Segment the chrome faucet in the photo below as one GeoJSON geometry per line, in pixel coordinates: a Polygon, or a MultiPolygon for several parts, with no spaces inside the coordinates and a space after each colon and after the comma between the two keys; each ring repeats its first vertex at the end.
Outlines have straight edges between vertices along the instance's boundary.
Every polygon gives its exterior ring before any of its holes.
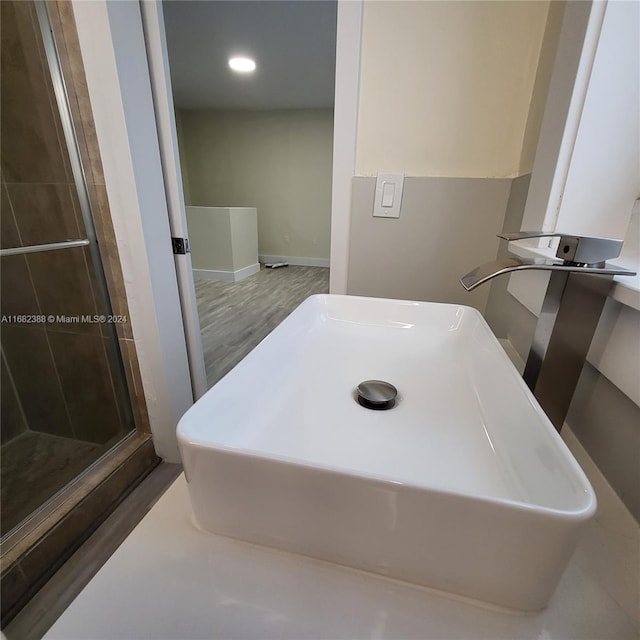
{"type": "Polygon", "coordinates": [[[563,425],[604,305],[615,275],[633,276],[636,272],[606,264],[606,260],[620,256],[623,242],[619,240],[558,233],[524,231],[497,235],[508,242],[541,237],[560,237],[556,259],[528,259],[510,257],[485,263],[459,279],[467,292],[499,275],[524,270],[543,270],[552,272],[523,374],[523,378],[558,431],[563,425]]]}
{"type": "Polygon", "coordinates": [[[556,255],[557,260],[547,259],[526,259],[514,257],[500,259],[483,264],[467,274],[460,279],[462,286],[468,291],[501,274],[519,270],[533,269],[599,275],[636,275],[623,268],[606,265],[606,260],[613,259],[620,255],[623,244],[621,240],[536,231],[532,232],[523,231],[521,232],[500,234],[496,236],[509,242],[520,240],[544,237],[559,237],[560,241],[556,255]]]}

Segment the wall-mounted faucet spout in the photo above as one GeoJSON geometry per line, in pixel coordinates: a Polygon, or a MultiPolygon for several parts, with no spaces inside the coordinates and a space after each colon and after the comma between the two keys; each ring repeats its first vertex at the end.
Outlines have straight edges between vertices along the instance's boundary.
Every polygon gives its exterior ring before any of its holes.
{"type": "Polygon", "coordinates": [[[541,237],[560,237],[556,259],[526,259],[510,257],[483,264],[459,279],[467,292],[499,275],[524,270],[543,270],[552,272],[523,374],[523,378],[556,428],[560,431],[565,419],[608,293],[612,285],[614,275],[636,275],[633,271],[606,264],[606,260],[619,257],[623,242],[618,240],[545,232],[518,232],[497,236],[510,241],[541,237]]]}
{"type": "Polygon", "coordinates": [[[515,257],[510,257],[485,263],[463,276],[459,281],[468,292],[497,276],[519,270],[540,270],[599,275],[636,275],[626,269],[607,265],[605,261],[619,256],[622,248],[622,241],[612,239],[578,236],[566,234],[522,231],[524,232],[501,234],[497,236],[508,241],[513,241],[541,237],[560,237],[556,259],[526,259],[515,257]]]}

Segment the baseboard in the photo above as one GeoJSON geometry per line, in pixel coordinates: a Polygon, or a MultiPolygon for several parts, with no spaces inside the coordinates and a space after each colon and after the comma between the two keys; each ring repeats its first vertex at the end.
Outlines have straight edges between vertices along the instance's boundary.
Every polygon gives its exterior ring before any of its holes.
{"type": "Polygon", "coordinates": [[[260,263],[256,263],[235,271],[212,270],[200,269],[193,269],[193,277],[197,280],[212,280],[228,282],[238,282],[260,271],[260,263]]]}
{"type": "Polygon", "coordinates": [[[236,282],[244,279],[260,271],[260,266],[259,261],[253,264],[238,270],[234,272],[234,281],[236,282]]]}
{"type": "Polygon", "coordinates": [[[285,262],[291,265],[302,266],[306,266],[323,267],[327,268],[330,266],[330,262],[328,258],[299,257],[276,255],[259,255],[259,262],[268,264],[272,263],[285,262]]]}

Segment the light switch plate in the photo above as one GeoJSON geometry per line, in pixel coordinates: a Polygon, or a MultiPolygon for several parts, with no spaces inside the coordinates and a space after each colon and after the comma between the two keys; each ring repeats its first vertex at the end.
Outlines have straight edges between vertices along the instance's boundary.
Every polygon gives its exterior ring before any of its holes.
{"type": "Polygon", "coordinates": [[[399,218],[401,206],[404,180],[404,174],[380,173],[377,175],[373,215],[374,217],[395,218],[399,218]]]}

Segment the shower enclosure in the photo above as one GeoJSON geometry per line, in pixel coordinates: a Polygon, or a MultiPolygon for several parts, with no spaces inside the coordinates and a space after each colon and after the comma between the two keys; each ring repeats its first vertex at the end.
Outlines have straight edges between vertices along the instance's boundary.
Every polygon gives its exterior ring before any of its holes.
{"type": "Polygon", "coordinates": [[[119,325],[128,319],[114,315],[111,307],[86,184],[67,93],[45,3],[4,0],[0,3],[2,16],[1,47],[2,82],[1,127],[1,325],[1,532],[3,541],[58,498],[62,490],[135,428],[118,340],[119,325]]]}

